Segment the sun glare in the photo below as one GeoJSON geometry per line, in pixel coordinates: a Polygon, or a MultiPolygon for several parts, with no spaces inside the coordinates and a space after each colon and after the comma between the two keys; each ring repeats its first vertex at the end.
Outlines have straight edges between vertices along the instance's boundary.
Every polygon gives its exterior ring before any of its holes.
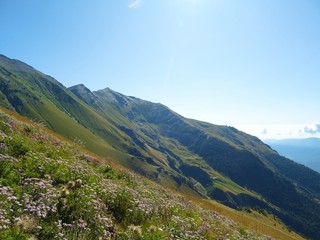
{"type": "Polygon", "coordinates": [[[200,5],[203,0],[177,0],[177,1],[179,5],[187,6],[196,7],[200,5]]]}

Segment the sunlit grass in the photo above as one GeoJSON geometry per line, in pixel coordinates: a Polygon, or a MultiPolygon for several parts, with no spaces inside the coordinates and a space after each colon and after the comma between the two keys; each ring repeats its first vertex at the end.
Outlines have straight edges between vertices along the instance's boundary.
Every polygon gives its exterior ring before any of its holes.
{"type": "Polygon", "coordinates": [[[239,226],[233,221],[214,211],[203,208],[179,195],[104,159],[91,154],[72,142],[58,136],[42,126],[15,115],[19,120],[1,111],[0,113],[0,239],[225,239],[269,239],[251,230],[239,226]]]}
{"type": "Polygon", "coordinates": [[[248,229],[271,236],[277,239],[285,240],[289,240],[298,239],[296,240],[305,239],[288,229],[280,220],[271,215],[264,212],[263,213],[252,210],[244,211],[239,211],[232,209],[213,200],[205,199],[189,195],[185,195],[186,198],[191,200],[203,207],[217,212],[232,219],[238,223],[240,231],[245,231],[245,229],[248,229]]]}

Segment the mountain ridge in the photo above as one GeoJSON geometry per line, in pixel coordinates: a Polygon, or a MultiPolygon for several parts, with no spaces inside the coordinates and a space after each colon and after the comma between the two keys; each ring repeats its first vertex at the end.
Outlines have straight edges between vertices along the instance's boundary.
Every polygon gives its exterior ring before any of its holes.
{"type": "Polygon", "coordinates": [[[72,140],[79,140],[86,147],[96,153],[114,160],[162,184],[184,192],[214,199],[234,208],[257,208],[269,211],[297,231],[316,239],[320,224],[319,200],[320,196],[320,174],[313,171],[279,155],[268,146],[264,144],[257,138],[227,126],[220,126],[185,118],[159,103],[154,103],[118,93],[108,88],[96,91],[91,91],[82,84],[67,88],[52,78],[37,71],[32,72],[21,72],[20,68],[16,69],[8,68],[0,61],[0,66],[11,74],[0,73],[0,104],[10,108],[24,115],[42,122],[52,129],[72,140]],[[24,87],[20,89],[16,86],[23,83],[24,87]]]}

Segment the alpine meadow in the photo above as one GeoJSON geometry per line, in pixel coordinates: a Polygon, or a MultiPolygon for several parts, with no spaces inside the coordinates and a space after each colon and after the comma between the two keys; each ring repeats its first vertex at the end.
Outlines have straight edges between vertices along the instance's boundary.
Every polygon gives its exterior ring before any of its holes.
{"type": "MultiPolygon", "coordinates": [[[[41,239],[52,237],[60,231],[68,238],[97,239],[102,236],[113,239],[126,239],[132,237],[139,239],[214,239],[229,236],[234,239],[249,238],[252,230],[281,239],[300,239],[292,231],[314,239],[318,238],[320,219],[320,174],[280,155],[255,137],[228,126],[220,126],[185,118],[163,105],[120,94],[108,88],[92,92],[82,84],[67,88],[53,78],[38,71],[23,62],[10,59],[2,55],[0,59],[0,80],[1,106],[31,119],[33,123],[16,122],[13,118],[3,113],[1,149],[1,195],[4,200],[2,208],[2,221],[7,224],[1,230],[5,240],[34,236],[41,239]],[[221,232],[215,224],[202,219],[201,210],[214,207],[221,211],[222,207],[210,199],[237,210],[238,216],[234,218],[241,225],[237,228],[226,228],[221,232]],[[186,203],[177,202],[178,206],[170,206],[167,213],[162,212],[163,203],[157,203],[154,199],[167,199],[156,195],[164,188],[174,192],[171,198],[185,198],[186,203]],[[271,221],[271,226],[252,229],[251,221],[259,223],[263,216],[271,221]],[[38,127],[39,123],[69,140],[58,140],[42,132],[51,132],[43,127],[38,127]],[[104,215],[96,218],[91,217],[98,205],[104,215]],[[80,204],[89,204],[93,209],[82,210],[80,204]],[[241,215],[253,217],[241,223],[241,215]],[[130,170],[120,170],[111,164],[120,165],[130,170]],[[36,211],[38,207],[43,208],[43,215],[36,211]],[[98,218],[107,219],[108,223],[99,222],[98,218]],[[146,201],[155,204],[150,210],[146,201]],[[199,224],[208,224],[205,231],[199,224]],[[85,189],[76,186],[78,180],[85,189]],[[43,194],[50,194],[49,201],[43,194]],[[90,157],[88,150],[97,158],[90,157]],[[149,209],[143,212],[142,205],[149,209]],[[150,180],[160,184],[155,186],[150,180]],[[129,171],[139,174],[140,178],[129,171]],[[282,226],[279,231],[276,226],[282,226]],[[78,152],[77,148],[84,149],[78,152]]],[[[223,212],[231,218],[235,212],[231,210],[223,212]]],[[[227,224],[226,220],[221,220],[221,224],[227,224]]]]}
{"type": "Polygon", "coordinates": [[[98,0],[86,1],[0,0],[0,240],[289,240],[320,240],[320,70],[320,0],[98,0]]]}

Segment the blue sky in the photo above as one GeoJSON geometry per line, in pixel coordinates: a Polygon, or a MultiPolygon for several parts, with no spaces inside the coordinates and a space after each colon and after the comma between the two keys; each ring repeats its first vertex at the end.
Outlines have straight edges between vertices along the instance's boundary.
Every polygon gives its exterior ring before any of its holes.
{"type": "Polygon", "coordinates": [[[0,52],[8,57],[22,60],[43,72],[54,77],[68,87],[83,82],[91,91],[108,87],[121,93],[164,104],[184,116],[223,125],[231,125],[262,138],[275,138],[320,136],[320,113],[319,109],[320,97],[320,1],[316,0],[161,0],[57,0],[53,1],[33,0],[0,0],[1,15],[0,52]]]}

